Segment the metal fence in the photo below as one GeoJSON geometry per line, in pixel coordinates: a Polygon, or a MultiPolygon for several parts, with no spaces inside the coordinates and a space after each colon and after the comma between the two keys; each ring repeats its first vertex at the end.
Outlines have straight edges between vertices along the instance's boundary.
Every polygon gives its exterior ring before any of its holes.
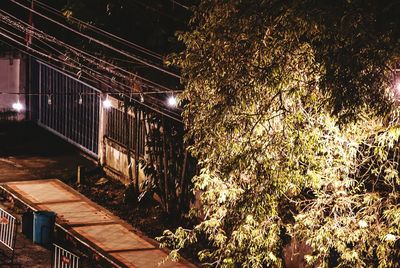
{"type": "Polygon", "coordinates": [[[0,242],[5,246],[11,250],[14,250],[16,234],[16,218],[9,213],[4,210],[0,208],[0,242]]]}
{"type": "Polygon", "coordinates": [[[14,258],[15,248],[17,229],[17,222],[15,217],[9,213],[4,210],[0,208],[0,243],[6,247],[6,251],[1,251],[2,258],[0,263],[3,265],[14,265],[14,258]]]}
{"type": "Polygon", "coordinates": [[[38,123],[42,126],[84,150],[91,155],[97,157],[98,153],[99,133],[100,91],[97,89],[73,77],[61,72],[50,66],[42,62],[38,62],[38,71],[39,75],[38,88],[39,95],[38,104],[38,123]]]}
{"type": "Polygon", "coordinates": [[[124,111],[111,107],[107,112],[107,125],[105,133],[108,138],[126,147],[129,141],[130,149],[135,152],[137,145],[138,151],[140,156],[143,156],[145,152],[145,124],[143,119],[143,112],[137,110],[135,113],[136,116],[128,115],[128,124],[126,122],[124,111]],[[126,129],[128,125],[129,131],[128,136],[126,129]]]}
{"type": "Polygon", "coordinates": [[[80,258],[76,255],[58,245],[54,244],[54,250],[52,263],[52,267],[55,268],[79,268],[79,260],[80,258]]]}

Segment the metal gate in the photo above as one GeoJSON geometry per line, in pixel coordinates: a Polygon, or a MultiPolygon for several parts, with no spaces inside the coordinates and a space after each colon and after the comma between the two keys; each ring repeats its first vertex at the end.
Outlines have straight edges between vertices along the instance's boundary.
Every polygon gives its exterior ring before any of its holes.
{"type": "Polygon", "coordinates": [[[52,258],[52,267],[55,268],[79,268],[79,260],[80,258],[76,255],[58,245],[54,244],[54,250],[52,258]]]}
{"type": "Polygon", "coordinates": [[[14,263],[14,254],[17,228],[16,223],[17,225],[16,219],[15,217],[3,209],[0,208],[0,243],[10,250],[12,252],[9,254],[2,252],[1,253],[6,260],[5,261],[1,260],[0,264],[8,264],[10,265],[14,263]]]}
{"type": "Polygon", "coordinates": [[[38,124],[73,144],[77,146],[89,154],[97,158],[98,154],[99,134],[100,102],[101,95],[99,90],[42,62],[38,62],[38,71],[39,75],[38,88],[38,124]]]}

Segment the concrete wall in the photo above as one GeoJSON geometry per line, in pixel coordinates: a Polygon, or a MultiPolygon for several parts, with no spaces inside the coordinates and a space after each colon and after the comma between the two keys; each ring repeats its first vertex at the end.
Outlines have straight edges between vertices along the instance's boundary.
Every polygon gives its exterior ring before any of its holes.
{"type": "MultiPolygon", "coordinates": [[[[118,144],[110,140],[105,137],[104,139],[105,147],[104,145],[105,155],[105,161],[102,163],[106,171],[110,176],[115,178],[121,181],[125,184],[129,184],[129,169],[127,153],[127,149],[118,144]]],[[[145,179],[145,175],[139,163],[139,183],[141,184],[145,179]]],[[[134,176],[135,161],[133,156],[131,157],[132,169],[132,175],[134,176]]],[[[131,152],[131,156],[134,155],[134,152],[131,152]]]]}
{"type": "MultiPolygon", "coordinates": [[[[102,103],[100,109],[99,132],[99,161],[108,175],[126,184],[130,183],[129,178],[129,167],[128,162],[127,151],[126,147],[112,140],[107,138],[104,133],[106,128],[107,121],[107,110],[102,108],[102,103]]],[[[111,102],[113,107],[122,110],[122,102],[112,97],[108,97],[111,102]]],[[[146,177],[141,166],[139,164],[139,183],[142,183],[146,178],[146,177]]],[[[132,175],[134,178],[134,170],[135,166],[134,153],[135,152],[131,151],[132,175]]],[[[133,113],[129,112],[130,117],[135,115],[133,113]]]]}
{"type": "Polygon", "coordinates": [[[5,56],[5,57],[0,58],[0,92],[5,93],[12,93],[14,94],[0,94],[0,118],[2,119],[21,120],[25,118],[25,113],[23,112],[17,115],[13,116],[6,116],[13,113],[12,104],[19,100],[25,107],[25,98],[23,94],[19,95],[14,93],[23,93],[25,90],[25,66],[23,63],[24,61],[19,58],[10,55],[9,57],[5,56]]]}

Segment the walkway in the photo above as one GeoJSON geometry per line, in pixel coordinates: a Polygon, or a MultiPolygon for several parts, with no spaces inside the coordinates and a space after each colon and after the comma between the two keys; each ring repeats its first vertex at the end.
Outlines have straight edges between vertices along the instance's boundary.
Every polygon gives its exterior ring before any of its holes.
{"type": "MultiPolygon", "coordinates": [[[[52,179],[47,180],[25,181],[5,183],[1,188],[35,210],[49,210],[57,213],[57,224],[83,242],[97,250],[102,255],[111,259],[117,267],[130,267],[145,268],[158,267],[159,263],[167,256],[167,252],[159,248],[156,242],[142,235],[136,231],[129,225],[106,210],[88,199],[70,187],[58,180],[52,179]]],[[[164,268],[194,267],[193,265],[183,260],[177,263],[169,260],[159,267],[164,268]]]]}
{"type": "Polygon", "coordinates": [[[77,165],[86,167],[86,171],[96,168],[95,162],[90,161],[77,149],[58,137],[30,122],[0,122],[0,183],[15,181],[54,178],[58,178],[62,180],[67,180],[76,175],[77,165]]]}

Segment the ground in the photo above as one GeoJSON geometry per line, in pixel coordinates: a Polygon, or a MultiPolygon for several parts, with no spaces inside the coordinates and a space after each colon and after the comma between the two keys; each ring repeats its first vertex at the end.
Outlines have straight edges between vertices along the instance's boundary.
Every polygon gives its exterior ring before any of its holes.
{"type": "MultiPolygon", "coordinates": [[[[76,170],[78,165],[93,169],[96,165],[79,151],[64,141],[32,123],[26,122],[19,123],[9,122],[0,122],[0,183],[11,181],[16,181],[51,178],[59,178],[63,180],[69,180],[75,176],[76,170]]],[[[34,244],[18,231],[16,245],[16,261],[23,267],[35,268],[44,267],[50,267],[51,252],[50,250],[34,244]]],[[[8,208],[7,202],[2,201],[0,206],[8,208]]]]}
{"type": "Polygon", "coordinates": [[[89,160],[78,150],[54,135],[32,123],[26,122],[21,123],[0,123],[0,182],[37,179],[56,178],[63,180],[68,180],[75,175],[78,164],[90,168],[95,167],[95,163],[89,160]]]}
{"type": "MultiPolygon", "coordinates": [[[[19,264],[23,267],[35,268],[50,267],[51,255],[51,250],[35,244],[21,233],[21,225],[19,225],[19,230],[17,233],[15,248],[16,255],[15,256],[15,262],[19,264]]],[[[9,210],[9,204],[3,201],[0,205],[0,207],[4,209],[9,210]]],[[[21,220],[19,213],[17,217],[21,220]]],[[[4,265],[0,265],[2,267],[8,267],[4,265]]],[[[12,215],[16,215],[15,211],[12,215]]]]}
{"type": "MultiPolygon", "coordinates": [[[[107,208],[116,215],[128,222],[149,237],[154,238],[161,235],[165,229],[174,229],[182,222],[178,219],[168,217],[156,202],[147,202],[138,209],[124,203],[125,185],[110,179],[102,179],[104,175],[93,160],[84,155],[81,151],[54,135],[32,123],[24,122],[22,123],[0,123],[0,182],[54,178],[59,179],[69,184],[95,202],[107,208]],[[76,174],[77,166],[83,166],[86,172],[81,185],[76,185],[76,174]]],[[[32,261],[38,256],[43,256],[43,260],[47,261],[50,257],[50,251],[31,243],[21,235],[18,235],[17,247],[25,248],[19,255],[18,259],[24,267],[35,267],[32,261]]],[[[195,261],[192,253],[188,252],[185,257],[190,260],[195,261]]],[[[39,268],[48,266],[36,261],[39,268]]]]}

